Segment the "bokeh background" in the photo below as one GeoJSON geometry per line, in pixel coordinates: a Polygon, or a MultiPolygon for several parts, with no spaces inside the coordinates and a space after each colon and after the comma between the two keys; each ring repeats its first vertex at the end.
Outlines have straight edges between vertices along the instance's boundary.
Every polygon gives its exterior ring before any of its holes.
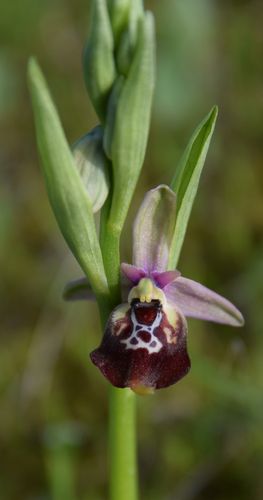
{"type": "MultiPolygon", "coordinates": [[[[234,301],[246,317],[246,328],[238,329],[189,320],[189,348],[192,359],[192,369],[189,375],[177,385],[159,392],[153,397],[138,398],[139,461],[142,496],[143,500],[261,500],[263,493],[263,436],[262,432],[263,390],[262,358],[263,296],[262,226],[263,212],[262,179],[263,157],[262,137],[263,125],[263,2],[252,0],[154,0],[146,2],[156,16],[158,58],[157,83],[150,138],[144,168],[123,238],[123,258],[130,259],[131,221],[146,189],[170,180],[180,156],[194,128],[215,103],[219,104],[220,114],[188,230],[179,269],[186,275],[198,280],[234,301]]],[[[26,83],[26,64],[31,53],[37,56],[48,80],[68,138],[72,142],[95,125],[97,120],[85,90],[81,70],[81,54],[87,32],[90,2],[82,0],[22,0],[18,1],[2,0],[0,22],[0,117],[1,121],[0,220],[1,297],[0,378],[0,498],[4,500],[101,500],[107,498],[107,383],[89,360],[88,354],[100,341],[96,304],[81,303],[63,304],[61,293],[65,282],[82,274],[59,233],[47,200],[37,156],[31,108],[26,83]]]]}

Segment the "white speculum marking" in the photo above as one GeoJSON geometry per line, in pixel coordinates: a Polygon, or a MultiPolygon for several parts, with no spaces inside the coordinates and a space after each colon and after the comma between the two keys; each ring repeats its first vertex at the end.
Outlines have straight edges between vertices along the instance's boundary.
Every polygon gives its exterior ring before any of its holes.
{"type": "Polygon", "coordinates": [[[158,311],[155,319],[151,325],[146,325],[138,322],[135,315],[134,310],[132,310],[131,319],[133,326],[132,332],[128,339],[120,341],[125,344],[127,349],[131,349],[136,350],[140,348],[146,348],[149,354],[159,352],[163,346],[163,345],[157,337],[153,335],[154,330],[159,327],[162,320],[162,312],[158,311]],[[143,332],[147,332],[150,337],[148,341],[143,340],[139,335],[143,332]]]}

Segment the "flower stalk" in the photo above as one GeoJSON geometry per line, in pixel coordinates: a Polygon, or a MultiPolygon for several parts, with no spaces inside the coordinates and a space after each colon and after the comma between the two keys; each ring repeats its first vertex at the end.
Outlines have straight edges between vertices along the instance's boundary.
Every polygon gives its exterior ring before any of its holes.
{"type": "Polygon", "coordinates": [[[110,385],[109,392],[110,407],[109,418],[109,447],[110,473],[110,496],[111,500],[120,500],[124,499],[131,500],[137,500],[138,496],[137,448],[136,423],[136,394],[129,389],[119,389],[110,385]]]}

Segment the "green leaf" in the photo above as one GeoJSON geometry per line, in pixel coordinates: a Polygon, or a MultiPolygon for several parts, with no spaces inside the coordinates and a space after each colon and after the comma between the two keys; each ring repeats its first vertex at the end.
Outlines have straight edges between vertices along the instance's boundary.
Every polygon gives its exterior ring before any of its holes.
{"type": "Polygon", "coordinates": [[[93,214],[100,210],[106,200],[109,192],[110,184],[109,177],[110,163],[104,152],[103,145],[103,130],[101,126],[97,126],[90,132],[86,134],[73,144],[72,149],[75,164],[80,174],[88,194],[89,199],[92,205],[93,214]]]}
{"type": "Polygon", "coordinates": [[[69,246],[88,278],[97,297],[107,295],[108,290],[103,265],[100,247],[98,242],[91,204],[88,198],[85,188],[78,171],[75,166],[72,154],[67,142],[56,110],[52,101],[40,68],[35,60],[31,59],[28,67],[29,87],[31,93],[36,129],[37,142],[48,194],[51,205],[59,226],[69,246]]]}
{"type": "Polygon", "coordinates": [[[114,185],[113,197],[110,218],[113,225],[122,229],[130,203],[141,169],[144,160],[149,130],[151,109],[155,76],[155,45],[153,16],[147,12],[140,24],[139,34],[137,46],[127,79],[124,82],[118,100],[115,115],[115,121],[112,125],[111,116],[107,116],[106,130],[109,124],[113,128],[112,139],[112,143],[110,148],[113,165],[114,185]]]}
{"type": "Polygon", "coordinates": [[[176,267],[184,239],[192,207],[197,191],[201,174],[204,164],[211,138],[213,133],[218,112],[216,105],[196,129],[188,144],[179,164],[171,184],[171,189],[177,194],[177,217],[175,230],[173,240],[170,251],[169,264],[169,268],[172,269],[176,267]]]}
{"type": "Polygon", "coordinates": [[[116,76],[114,57],[114,41],[106,0],[93,0],[92,5],[90,35],[84,51],[83,60],[84,78],[89,95],[96,111],[103,122],[104,122],[107,106],[107,100],[116,76]]]}

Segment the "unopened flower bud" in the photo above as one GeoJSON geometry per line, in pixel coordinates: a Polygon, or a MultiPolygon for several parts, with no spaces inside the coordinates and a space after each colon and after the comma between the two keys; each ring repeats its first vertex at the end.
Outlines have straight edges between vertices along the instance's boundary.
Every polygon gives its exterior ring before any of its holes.
{"type": "Polygon", "coordinates": [[[83,62],[84,76],[87,89],[91,100],[101,120],[104,121],[107,108],[107,100],[116,76],[114,57],[114,41],[106,0],[95,0],[92,4],[91,25],[90,36],[84,51],[83,62]]]}
{"type": "Polygon", "coordinates": [[[103,205],[108,195],[110,186],[109,175],[109,162],[103,150],[103,134],[101,126],[97,126],[89,133],[80,138],[73,146],[73,154],[76,166],[80,174],[88,194],[89,199],[92,205],[92,209],[95,214],[103,205]]]}

